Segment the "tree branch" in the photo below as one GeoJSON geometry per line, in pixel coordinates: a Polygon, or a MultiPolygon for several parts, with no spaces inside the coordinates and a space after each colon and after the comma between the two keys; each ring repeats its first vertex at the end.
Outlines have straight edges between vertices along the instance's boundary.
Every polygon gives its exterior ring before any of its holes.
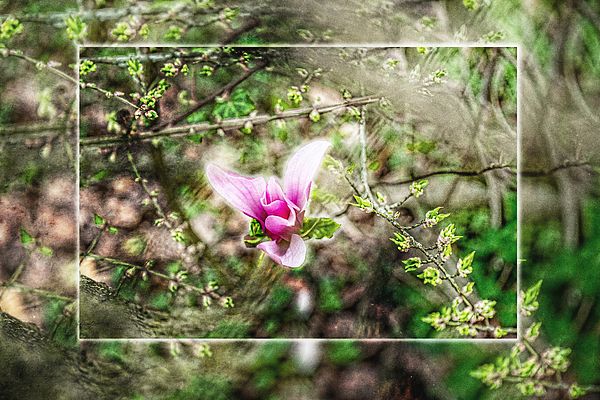
{"type": "Polygon", "coordinates": [[[218,123],[209,123],[191,124],[176,126],[157,131],[152,131],[142,132],[135,136],[120,136],[88,137],[80,139],[80,146],[104,146],[130,142],[131,141],[140,141],[149,140],[160,137],[180,137],[218,129],[223,129],[225,130],[242,128],[247,123],[251,123],[254,125],[261,125],[272,121],[306,117],[314,110],[322,114],[331,112],[348,107],[364,105],[374,103],[379,101],[381,97],[369,96],[353,99],[341,103],[318,107],[308,107],[290,110],[274,115],[259,115],[252,117],[226,119],[218,123]]]}
{"type": "Polygon", "coordinates": [[[592,168],[597,166],[588,161],[575,161],[567,160],[561,164],[555,166],[548,169],[532,170],[526,171],[521,171],[521,176],[526,177],[538,177],[550,175],[562,170],[567,169],[581,167],[588,167],[592,168]]]}
{"type": "MultiPolygon", "coordinates": [[[[409,184],[417,180],[424,179],[434,176],[443,175],[455,175],[468,177],[471,176],[478,176],[491,171],[505,169],[512,175],[517,175],[516,168],[509,164],[490,164],[490,165],[479,170],[457,170],[449,169],[434,171],[408,178],[403,178],[396,180],[385,181],[385,180],[372,183],[372,186],[389,186],[409,184]]],[[[540,177],[550,175],[560,170],[581,167],[594,167],[593,164],[587,161],[574,161],[568,160],[561,164],[547,169],[529,170],[521,171],[520,174],[523,177],[540,177]]]]}
{"type": "Polygon", "coordinates": [[[121,8],[103,8],[80,11],[76,10],[61,12],[56,12],[38,13],[18,15],[16,17],[19,21],[23,22],[46,23],[54,26],[61,27],[66,25],[65,20],[71,16],[77,16],[84,21],[97,21],[99,22],[112,21],[135,15],[140,16],[158,16],[166,14],[169,15],[177,11],[179,16],[186,11],[190,13],[190,16],[215,14],[222,11],[224,7],[195,8],[187,2],[171,2],[167,4],[151,4],[143,3],[121,8]]]}
{"type": "Polygon", "coordinates": [[[42,132],[59,131],[63,131],[68,128],[68,124],[57,124],[51,125],[46,122],[41,123],[27,124],[16,124],[10,125],[0,126],[0,137],[7,136],[11,136],[20,134],[23,135],[36,134],[42,132]]]}
{"type": "Polygon", "coordinates": [[[398,180],[388,181],[379,181],[373,184],[376,186],[382,185],[387,186],[409,184],[417,180],[424,179],[434,176],[441,175],[475,176],[481,175],[490,171],[502,169],[508,169],[511,174],[516,175],[516,171],[514,166],[507,164],[503,164],[499,165],[495,164],[490,164],[490,165],[479,170],[458,170],[448,169],[435,171],[408,178],[403,178],[398,180]]]}

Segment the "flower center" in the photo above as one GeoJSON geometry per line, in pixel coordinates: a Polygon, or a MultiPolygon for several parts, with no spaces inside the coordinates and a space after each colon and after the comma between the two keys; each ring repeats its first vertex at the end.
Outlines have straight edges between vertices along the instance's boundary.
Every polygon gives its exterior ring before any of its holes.
{"type": "Polygon", "coordinates": [[[290,208],[287,203],[283,200],[274,200],[268,204],[264,204],[263,207],[269,217],[269,215],[274,215],[285,219],[289,218],[291,212],[290,208]]]}

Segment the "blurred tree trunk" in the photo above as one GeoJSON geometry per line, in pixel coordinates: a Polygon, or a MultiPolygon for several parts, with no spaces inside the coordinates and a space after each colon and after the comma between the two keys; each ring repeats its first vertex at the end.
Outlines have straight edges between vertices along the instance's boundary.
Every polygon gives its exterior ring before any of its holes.
{"type": "Polygon", "coordinates": [[[92,364],[85,361],[75,348],[62,348],[46,338],[35,326],[27,324],[5,313],[0,312],[0,363],[2,370],[0,377],[0,398],[5,399],[33,400],[42,399],[116,399],[127,395],[132,387],[128,384],[132,375],[116,363],[96,362],[92,364]]]}

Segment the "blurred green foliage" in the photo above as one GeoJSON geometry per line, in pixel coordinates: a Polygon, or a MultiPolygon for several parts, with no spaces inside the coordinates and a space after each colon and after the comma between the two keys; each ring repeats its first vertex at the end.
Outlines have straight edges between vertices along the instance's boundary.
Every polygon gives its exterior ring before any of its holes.
{"type": "Polygon", "coordinates": [[[292,301],[294,293],[290,288],[281,284],[275,284],[272,289],[267,302],[266,308],[264,312],[265,328],[268,334],[272,336],[276,336],[277,331],[294,317],[296,313],[288,309],[292,301]]]}
{"type": "Polygon", "coordinates": [[[326,352],[328,360],[334,364],[340,366],[348,365],[360,359],[362,353],[359,346],[358,342],[347,340],[341,340],[339,341],[333,341],[326,344],[326,352]]]}
{"type": "Polygon", "coordinates": [[[292,362],[289,358],[290,343],[274,341],[260,346],[253,358],[252,363],[249,367],[250,376],[249,379],[253,387],[264,397],[268,392],[272,391],[279,381],[295,373],[295,368],[292,362]]]}
{"type": "Polygon", "coordinates": [[[98,352],[99,356],[107,360],[116,362],[121,363],[125,362],[126,358],[124,344],[120,342],[103,342],[98,345],[98,352]]]}
{"type": "Polygon", "coordinates": [[[74,303],[69,307],[64,300],[50,299],[44,306],[44,311],[43,315],[44,319],[44,325],[52,335],[52,338],[61,345],[67,347],[72,347],[76,345],[78,341],[76,335],[77,322],[74,313],[74,303]]]}
{"type": "Polygon", "coordinates": [[[177,390],[173,393],[164,397],[163,400],[184,400],[199,399],[222,400],[229,400],[233,398],[233,389],[232,384],[225,376],[209,375],[200,375],[192,378],[190,383],[186,387],[177,390]]]}
{"type": "Polygon", "coordinates": [[[224,320],[219,322],[216,326],[206,337],[213,338],[245,338],[249,336],[250,326],[247,322],[234,321],[230,321],[224,320]]]}
{"type": "Polygon", "coordinates": [[[330,313],[338,311],[342,308],[343,302],[342,304],[341,294],[342,282],[340,278],[328,277],[322,277],[319,282],[319,290],[318,305],[321,310],[327,313],[330,313]]]}
{"type": "Polygon", "coordinates": [[[540,306],[536,316],[542,323],[543,334],[554,345],[572,348],[573,369],[582,383],[592,383],[600,380],[600,362],[598,357],[591,357],[590,354],[600,354],[600,334],[593,326],[600,318],[600,293],[597,286],[600,281],[600,257],[598,251],[600,247],[600,203],[595,200],[588,200],[585,205],[583,215],[584,239],[580,248],[572,250],[565,249],[562,245],[562,237],[559,224],[552,220],[542,224],[527,224],[523,226],[524,247],[524,257],[523,270],[526,284],[540,279],[544,279],[543,294],[539,300],[540,306]]]}

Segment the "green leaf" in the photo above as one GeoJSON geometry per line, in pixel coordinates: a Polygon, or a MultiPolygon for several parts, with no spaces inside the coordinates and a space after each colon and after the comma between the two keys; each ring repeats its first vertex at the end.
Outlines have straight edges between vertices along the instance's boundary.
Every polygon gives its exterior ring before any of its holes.
{"type": "Polygon", "coordinates": [[[95,225],[100,227],[104,225],[106,222],[106,220],[104,218],[97,214],[94,214],[94,223],[95,225]]]}
{"type": "Polygon", "coordinates": [[[128,69],[128,73],[133,77],[139,79],[141,79],[143,75],[144,71],[143,65],[139,60],[135,59],[129,59],[127,62],[128,69]]]}
{"type": "Polygon", "coordinates": [[[428,141],[424,140],[426,141],[419,141],[414,143],[410,143],[406,144],[406,149],[411,152],[415,152],[420,153],[426,155],[430,153],[434,150],[436,149],[436,143],[433,141],[428,141]]]}
{"type": "Polygon", "coordinates": [[[88,184],[102,181],[103,180],[109,175],[109,173],[107,169],[102,169],[97,172],[88,179],[88,184]]]}
{"type": "Polygon", "coordinates": [[[287,96],[289,101],[295,106],[299,106],[303,99],[303,98],[301,90],[297,87],[293,86],[288,89],[288,91],[287,96]]]}
{"type": "Polygon", "coordinates": [[[25,229],[21,228],[20,231],[20,240],[23,245],[27,245],[33,243],[35,240],[32,235],[29,234],[25,229]]]}
{"type": "Polygon", "coordinates": [[[50,257],[53,255],[53,251],[50,247],[44,246],[42,246],[38,249],[41,254],[45,256],[50,257]]]}
{"type": "Polygon", "coordinates": [[[147,39],[150,33],[148,24],[144,23],[139,29],[138,33],[142,38],[147,39]]]}
{"type": "Polygon", "coordinates": [[[249,235],[252,236],[265,236],[265,234],[262,229],[262,227],[259,221],[255,219],[250,220],[249,235]]]}
{"type": "Polygon", "coordinates": [[[247,91],[239,89],[234,91],[229,100],[219,102],[214,106],[212,114],[219,119],[228,119],[241,117],[249,115],[255,108],[255,106],[247,91]]]}
{"type": "Polygon", "coordinates": [[[255,247],[259,244],[264,241],[268,238],[262,229],[260,222],[253,218],[250,222],[249,230],[249,234],[244,237],[244,243],[247,247],[251,248],[255,247]]]}
{"type": "Polygon", "coordinates": [[[478,0],[463,0],[463,4],[465,8],[471,11],[478,9],[480,4],[478,0]]]}
{"type": "Polygon", "coordinates": [[[471,294],[473,292],[474,282],[470,281],[472,282],[468,282],[461,290],[463,294],[467,296],[471,294]]]}
{"type": "Polygon", "coordinates": [[[160,71],[165,74],[165,76],[169,77],[173,77],[177,74],[178,70],[176,66],[172,63],[166,63],[160,71]]]}
{"type": "Polygon", "coordinates": [[[439,270],[435,268],[431,267],[427,267],[421,274],[417,275],[418,277],[422,279],[424,284],[431,284],[432,286],[436,286],[442,283],[442,279],[441,279],[439,270]]]}
{"type": "Polygon", "coordinates": [[[528,340],[532,341],[536,339],[539,335],[540,334],[541,322],[534,322],[527,330],[525,336],[528,340]]]}
{"type": "Polygon", "coordinates": [[[462,277],[466,277],[473,272],[473,268],[472,265],[474,257],[475,252],[473,251],[463,258],[458,260],[457,267],[458,274],[462,277]]]}
{"type": "Polygon", "coordinates": [[[194,124],[209,121],[208,114],[209,113],[205,110],[198,110],[193,113],[186,118],[186,121],[191,124],[194,124]]]}
{"type": "Polygon", "coordinates": [[[428,183],[429,183],[427,179],[423,179],[421,180],[412,182],[409,188],[410,192],[410,194],[417,198],[421,196],[424,192],[424,188],[427,187],[428,183]]]}
{"type": "Polygon", "coordinates": [[[309,217],[304,219],[301,234],[302,237],[315,239],[332,238],[335,233],[340,227],[341,225],[337,223],[330,218],[311,218],[309,217]]]}
{"type": "Polygon", "coordinates": [[[321,118],[320,113],[315,109],[314,109],[310,112],[309,117],[309,119],[313,122],[315,123],[319,121],[321,118]]]}
{"type": "Polygon", "coordinates": [[[426,213],[425,218],[423,224],[426,227],[431,227],[437,224],[447,218],[450,214],[440,214],[439,211],[443,208],[441,207],[435,207],[437,208],[431,210],[426,213]]]}
{"type": "Polygon", "coordinates": [[[93,61],[89,60],[84,60],[80,63],[79,68],[79,72],[80,76],[85,76],[89,74],[97,71],[97,67],[95,63],[93,61]]]}
{"type": "Polygon", "coordinates": [[[0,25],[0,40],[5,41],[12,38],[14,36],[23,32],[23,26],[19,20],[9,17],[0,25]]]}
{"type": "Polygon", "coordinates": [[[572,399],[576,399],[581,397],[587,394],[587,389],[583,388],[576,384],[572,384],[569,388],[568,394],[572,399]]]}
{"type": "Polygon", "coordinates": [[[354,199],[355,199],[356,203],[351,203],[351,205],[353,205],[359,208],[364,210],[372,207],[372,205],[370,201],[359,196],[355,195],[353,195],[354,199]]]}
{"type": "Polygon", "coordinates": [[[111,32],[111,33],[117,40],[118,41],[126,41],[130,40],[135,33],[135,32],[132,27],[130,27],[128,23],[124,22],[119,22],[111,32]]]}
{"type": "Polygon", "coordinates": [[[397,245],[398,250],[402,252],[407,252],[411,247],[410,241],[402,234],[397,232],[395,234],[394,232],[394,237],[389,239],[393,242],[393,243],[397,245]]]}
{"type": "Polygon", "coordinates": [[[412,257],[404,261],[403,259],[403,261],[405,272],[409,272],[414,271],[420,268],[421,268],[422,262],[420,258],[416,257],[412,257]]]}
{"type": "Polygon", "coordinates": [[[69,16],[65,21],[67,35],[70,40],[78,41],[83,39],[85,37],[86,33],[87,26],[85,22],[83,22],[79,16],[69,16]]]}
{"type": "Polygon", "coordinates": [[[521,294],[522,302],[521,307],[521,311],[524,315],[529,316],[538,309],[539,305],[537,299],[541,288],[542,280],[538,281],[538,282],[521,294]]]}
{"type": "Polygon", "coordinates": [[[228,296],[223,301],[223,307],[226,308],[232,308],[234,307],[234,303],[232,298],[228,296]]]}
{"type": "Polygon", "coordinates": [[[183,31],[180,27],[173,25],[171,25],[168,29],[168,31],[164,34],[164,38],[167,40],[172,41],[177,41],[181,39],[183,32],[183,31]]]}

